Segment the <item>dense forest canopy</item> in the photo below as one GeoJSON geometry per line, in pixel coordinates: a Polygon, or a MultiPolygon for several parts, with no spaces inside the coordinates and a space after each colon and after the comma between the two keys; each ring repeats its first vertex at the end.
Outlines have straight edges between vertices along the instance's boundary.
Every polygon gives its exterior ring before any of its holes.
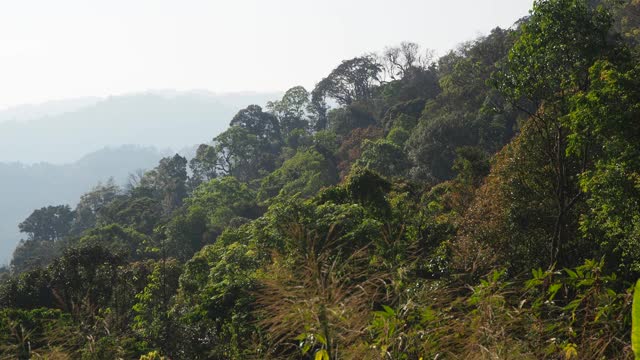
{"type": "Polygon", "coordinates": [[[127,359],[633,359],[631,340],[632,285],[640,276],[640,2],[635,1],[538,0],[528,16],[509,29],[498,28],[437,58],[416,43],[406,42],[341,62],[312,89],[295,86],[263,107],[251,104],[233,116],[227,129],[199,148],[190,160],[178,154],[161,159],[154,169],[132,176],[127,187],[103,183],[81,197],[75,209],[61,203],[34,210],[19,226],[26,239],[17,247],[0,286],[0,355],[9,359],[53,358],[127,359]]]}

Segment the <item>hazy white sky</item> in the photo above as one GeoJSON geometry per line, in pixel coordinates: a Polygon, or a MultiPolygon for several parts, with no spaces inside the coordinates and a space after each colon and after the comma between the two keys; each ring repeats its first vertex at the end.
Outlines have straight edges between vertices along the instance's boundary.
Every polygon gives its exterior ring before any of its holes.
{"type": "Polygon", "coordinates": [[[460,43],[486,33],[495,26],[508,27],[528,12],[533,0],[223,0],[0,0],[0,108],[20,104],[83,96],[101,96],[154,89],[204,89],[221,92],[251,90],[255,91],[284,90],[299,84],[310,88],[342,60],[404,41],[413,41],[442,53],[460,43]]]}

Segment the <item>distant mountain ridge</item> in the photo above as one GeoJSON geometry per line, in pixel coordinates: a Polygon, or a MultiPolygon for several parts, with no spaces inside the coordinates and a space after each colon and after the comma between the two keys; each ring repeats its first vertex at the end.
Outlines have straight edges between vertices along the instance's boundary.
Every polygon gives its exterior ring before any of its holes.
{"type": "Polygon", "coordinates": [[[102,98],[94,97],[80,97],[82,98],[77,98],[58,100],[54,100],[41,103],[17,105],[0,110],[0,123],[7,121],[17,121],[19,122],[32,120],[45,117],[49,117],[59,115],[64,113],[76,111],[84,107],[90,106],[100,101],[102,98]]]}
{"type": "Polygon", "coordinates": [[[183,91],[163,90],[101,98],[80,98],[14,107],[0,111],[0,263],[7,263],[21,236],[16,226],[34,210],[49,205],[68,204],[73,207],[83,193],[87,192],[99,182],[107,181],[111,176],[119,184],[124,184],[129,174],[141,169],[153,169],[162,157],[178,152],[187,157],[192,156],[198,143],[207,143],[225,129],[237,111],[251,104],[265,105],[268,101],[278,99],[282,94],[249,92],[220,94],[203,91],[183,91]]]}
{"type": "Polygon", "coordinates": [[[251,104],[265,105],[269,101],[279,98],[280,93],[257,93],[249,92],[218,94],[205,91],[191,91],[185,92],[166,90],[107,97],[103,99],[87,98],[46,103],[41,105],[28,105],[0,111],[0,162],[20,162],[30,164],[41,162],[60,164],[74,162],[84,154],[96,151],[106,146],[133,144],[178,150],[198,143],[207,142],[227,127],[230,120],[237,111],[251,104]]]}

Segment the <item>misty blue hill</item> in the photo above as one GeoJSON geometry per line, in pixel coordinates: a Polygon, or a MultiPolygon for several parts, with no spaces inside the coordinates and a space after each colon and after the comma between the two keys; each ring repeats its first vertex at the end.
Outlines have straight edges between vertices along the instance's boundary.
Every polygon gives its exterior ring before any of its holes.
{"type": "Polygon", "coordinates": [[[130,173],[155,167],[160,158],[175,152],[191,158],[199,143],[207,143],[226,128],[237,111],[251,104],[265,105],[268,101],[280,98],[280,93],[239,93],[217,94],[204,91],[181,92],[168,90],[101,98],[84,98],[54,101],[40,104],[18,106],[0,111],[0,264],[8,262],[15,247],[22,235],[18,231],[18,223],[25,219],[33,210],[49,205],[70,204],[73,208],[81,195],[112,176],[118,184],[125,184],[130,173]]]}
{"type": "Polygon", "coordinates": [[[173,91],[156,91],[143,93],[109,97],[104,99],[86,98],[15,107],[0,112],[0,162],[20,162],[30,164],[41,162],[60,164],[76,161],[84,154],[96,151],[106,146],[115,146],[130,144],[155,147],[161,149],[170,148],[176,151],[199,143],[208,142],[227,127],[234,114],[240,109],[252,104],[265,105],[267,101],[277,99],[280,93],[240,93],[218,94],[202,91],[181,92],[173,91]]]}
{"type": "Polygon", "coordinates": [[[78,110],[85,107],[93,105],[101,100],[99,97],[83,97],[82,98],[78,98],[58,100],[54,100],[36,104],[27,104],[10,107],[0,111],[0,122],[9,121],[27,121],[49,116],[53,116],[78,110]]]}
{"type": "Polygon", "coordinates": [[[154,148],[128,145],[119,147],[107,148],[91,153],[72,163],[61,165],[42,163],[27,165],[19,163],[0,163],[0,223],[0,263],[8,262],[15,247],[20,239],[25,234],[19,234],[17,225],[23,220],[35,209],[49,205],[68,204],[74,207],[81,195],[91,189],[100,182],[106,182],[112,177],[119,184],[125,184],[129,175],[140,170],[154,168],[164,154],[154,148]]]}

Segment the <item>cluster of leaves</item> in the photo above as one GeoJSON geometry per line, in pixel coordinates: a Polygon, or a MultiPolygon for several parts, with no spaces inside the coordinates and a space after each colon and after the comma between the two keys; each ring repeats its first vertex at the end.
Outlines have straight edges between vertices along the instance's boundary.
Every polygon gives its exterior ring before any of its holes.
{"type": "Polygon", "coordinates": [[[16,248],[10,270],[0,276],[0,358],[166,359],[404,359],[449,358],[498,359],[575,359],[631,358],[631,284],[640,274],[640,66],[633,17],[619,9],[635,9],[638,1],[539,0],[514,29],[493,29],[489,35],[464,44],[437,60],[414,43],[405,42],[384,51],[343,61],[310,92],[298,85],[264,108],[253,104],[239,111],[226,131],[199,147],[191,160],[178,155],[162,159],[156,168],[133,176],[124,189],[111,182],[101,184],[81,198],[75,209],[62,205],[35,210],[19,227],[28,237],[16,248]]]}

